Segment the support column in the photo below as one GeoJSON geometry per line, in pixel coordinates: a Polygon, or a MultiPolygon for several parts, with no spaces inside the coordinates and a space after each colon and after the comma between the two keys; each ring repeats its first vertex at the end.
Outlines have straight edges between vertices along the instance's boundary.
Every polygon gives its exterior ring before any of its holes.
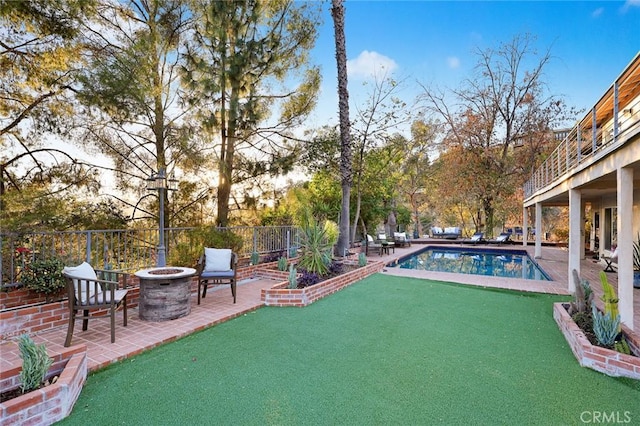
{"type": "Polygon", "coordinates": [[[534,258],[542,258],[542,243],[541,245],[543,232],[542,231],[542,204],[538,202],[535,206],[535,231],[536,229],[535,238],[535,247],[534,258]]]}
{"type": "Polygon", "coordinates": [[[523,246],[525,247],[527,246],[528,234],[528,224],[529,220],[528,209],[529,208],[525,207],[523,209],[523,221],[522,225],[523,233],[523,246]]]}
{"type": "Polygon", "coordinates": [[[633,178],[634,173],[632,168],[621,168],[617,170],[617,206],[618,212],[617,217],[618,241],[618,288],[619,310],[622,322],[633,331],[634,326],[633,285],[633,178]]]}
{"type": "MultiPolygon", "coordinates": [[[[569,189],[569,230],[568,273],[568,277],[572,277],[572,271],[575,269],[580,275],[580,262],[581,256],[580,251],[582,246],[581,242],[582,236],[582,230],[583,226],[582,221],[582,211],[581,192],[576,189],[569,189]]],[[[575,284],[573,279],[569,278],[568,283],[568,291],[574,294],[575,288],[575,284]]]]}

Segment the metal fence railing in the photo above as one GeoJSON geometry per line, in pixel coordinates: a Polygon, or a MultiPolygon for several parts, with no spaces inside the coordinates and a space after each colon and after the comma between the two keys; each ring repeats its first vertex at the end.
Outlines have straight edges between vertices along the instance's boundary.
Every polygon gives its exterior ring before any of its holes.
{"type": "MultiPolygon", "coordinates": [[[[27,263],[36,258],[58,257],[70,263],[86,261],[97,268],[105,268],[124,271],[139,269],[155,265],[158,240],[158,229],[150,229],[69,231],[61,232],[0,233],[0,288],[12,287],[20,282],[20,273],[27,263]]],[[[239,257],[248,257],[254,252],[264,255],[273,254],[288,254],[299,247],[299,228],[289,226],[279,227],[242,227],[214,228],[221,231],[230,231],[242,240],[242,247],[239,253],[239,257]]],[[[166,228],[165,235],[167,258],[170,258],[172,248],[189,241],[189,233],[193,228],[166,228]]]]}
{"type": "Polygon", "coordinates": [[[615,82],[606,98],[598,104],[572,128],[553,152],[533,174],[524,186],[524,196],[526,200],[538,191],[559,180],[565,178],[567,174],[579,167],[590,164],[629,141],[640,132],[640,96],[635,96],[632,100],[627,97],[636,92],[630,86],[638,85],[636,81],[626,76],[627,80],[615,82]],[[618,94],[622,89],[627,96],[620,99],[618,94]]]}

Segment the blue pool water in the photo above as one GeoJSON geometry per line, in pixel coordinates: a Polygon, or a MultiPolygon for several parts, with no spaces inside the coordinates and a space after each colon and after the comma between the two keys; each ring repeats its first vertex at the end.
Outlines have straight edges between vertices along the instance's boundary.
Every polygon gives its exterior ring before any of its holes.
{"type": "Polygon", "coordinates": [[[478,249],[474,248],[442,247],[427,246],[422,250],[400,259],[396,266],[401,268],[444,272],[448,272],[536,280],[551,280],[548,276],[529,256],[526,251],[520,250],[478,249]]]}

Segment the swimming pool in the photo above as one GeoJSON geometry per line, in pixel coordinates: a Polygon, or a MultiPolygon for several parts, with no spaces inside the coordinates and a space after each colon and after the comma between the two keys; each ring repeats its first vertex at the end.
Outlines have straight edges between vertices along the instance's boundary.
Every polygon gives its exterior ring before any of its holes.
{"type": "Polygon", "coordinates": [[[428,246],[423,249],[399,260],[396,265],[391,265],[399,268],[480,275],[535,280],[550,281],[549,277],[524,250],[511,250],[467,248],[461,247],[440,247],[428,246]]]}

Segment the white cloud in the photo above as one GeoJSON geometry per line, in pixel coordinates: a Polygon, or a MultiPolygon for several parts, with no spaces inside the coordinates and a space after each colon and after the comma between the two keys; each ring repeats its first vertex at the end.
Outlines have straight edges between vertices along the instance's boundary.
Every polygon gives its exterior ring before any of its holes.
{"type": "Polygon", "coordinates": [[[591,13],[591,15],[593,18],[597,18],[603,14],[605,8],[601,7],[596,9],[591,13]]]}
{"type": "Polygon", "coordinates": [[[369,78],[381,77],[392,74],[398,67],[397,63],[392,59],[373,51],[368,51],[366,50],[361,52],[357,58],[352,60],[347,60],[347,72],[349,77],[368,79],[369,78]]]}
{"type": "Polygon", "coordinates": [[[447,57],[447,63],[450,69],[456,69],[460,67],[460,60],[459,58],[454,56],[449,56],[451,57],[447,57]]]}
{"type": "Polygon", "coordinates": [[[622,12],[625,12],[629,10],[630,8],[635,7],[640,7],[640,0],[626,0],[626,1],[623,7],[622,8],[622,12]]]}

